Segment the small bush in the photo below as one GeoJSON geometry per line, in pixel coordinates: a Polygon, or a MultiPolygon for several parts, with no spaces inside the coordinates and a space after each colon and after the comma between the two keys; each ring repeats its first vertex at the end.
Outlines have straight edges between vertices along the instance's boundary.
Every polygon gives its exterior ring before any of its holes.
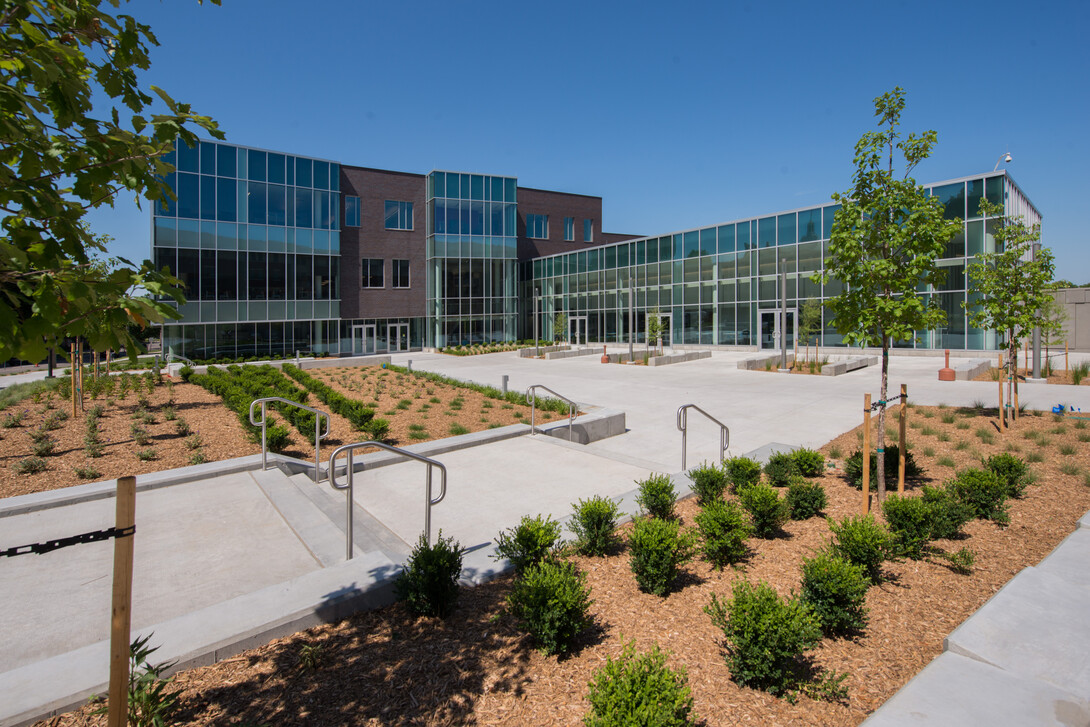
{"type": "Polygon", "coordinates": [[[581,500],[573,504],[573,513],[567,527],[576,535],[575,547],[581,554],[592,556],[602,556],[612,551],[620,541],[616,533],[617,521],[623,515],[612,500],[602,496],[595,496],[586,500],[581,500]]]}
{"type": "Polygon", "coordinates": [[[74,468],[76,475],[82,479],[94,480],[101,477],[101,472],[96,469],[91,465],[74,468]]]}
{"type": "MultiPolygon", "coordinates": [[[[857,450],[845,460],[844,470],[850,484],[857,489],[862,489],[862,450],[857,450]]],[[[899,465],[899,446],[895,444],[887,444],[885,448],[885,471],[887,483],[897,481],[899,465]]],[[[911,451],[906,451],[905,473],[906,481],[919,478],[922,472],[911,451]]],[[[870,491],[877,491],[877,455],[876,451],[871,451],[870,456],[871,467],[870,476],[870,491]]]]}
{"type": "Polygon", "coordinates": [[[32,439],[31,450],[34,455],[38,457],[50,456],[54,453],[57,443],[56,439],[44,431],[39,431],[32,433],[32,439]]]}
{"type": "Polygon", "coordinates": [[[737,562],[744,558],[749,550],[745,542],[753,530],[745,513],[737,503],[719,500],[710,504],[699,513],[695,519],[705,557],[718,569],[737,562]]]}
{"type": "Polygon", "coordinates": [[[924,485],[922,489],[921,498],[929,507],[931,511],[931,539],[948,539],[958,537],[962,527],[974,517],[972,508],[960,500],[950,487],[937,488],[924,485]]]}
{"type": "Polygon", "coordinates": [[[769,484],[775,487],[786,487],[794,477],[802,476],[793,454],[785,452],[774,452],[769,458],[763,469],[765,475],[769,484]]]}
{"type": "Polygon", "coordinates": [[[787,502],[781,498],[776,490],[768,485],[759,484],[744,488],[738,495],[739,501],[751,517],[754,535],[764,538],[772,538],[779,532],[789,515],[787,502]]]}
{"type": "Polygon", "coordinates": [[[969,468],[958,473],[956,477],[948,483],[957,499],[969,507],[974,517],[991,520],[1000,524],[1008,524],[1009,516],[1006,510],[1007,489],[992,472],[975,468],[969,468]]]}
{"type": "Polygon", "coordinates": [[[803,480],[792,481],[789,485],[785,500],[791,519],[798,520],[804,520],[821,513],[827,504],[827,499],[825,489],[820,483],[803,480]]]}
{"type": "Polygon", "coordinates": [[[811,449],[804,448],[793,451],[792,456],[801,475],[805,477],[812,478],[822,476],[825,472],[825,458],[820,452],[811,449]]]}
{"type": "Polygon", "coordinates": [[[179,375],[182,381],[188,382],[194,373],[194,369],[188,365],[184,365],[179,371],[179,375]]]}
{"type": "Polygon", "coordinates": [[[395,583],[395,591],[398,599],[404,603],[409,611],[417,615],[444,617],[450,611],[457,599],[459,587],[458,582],[462,567],[463,548],[452,538],[444,538],[440,530],[436,543],[430,546],[422,533],[412,552],[404,570],[395,583]]]}
{"type": "Polygon", "coordinates": [[[650,517],[667,520],[675,518],[674,507],[677,496],[672,480],[667,474],[654,474],[649,477],[637,482],[639,492],[636,501],[650,517]]]}
{"type": "Polygon", "coordinates": [[[0,421],[0,427],[7,429],[21,426],[22,421],[26,414],[26,410],[22,410],[15,412],[7,412],[0,421]]]}
{"type": "Polygon", "coordinates": [[[891,493],[882,504],[882,511],[895,541],[895,552],[899,555],[915,559],[923,557],[925,547],[931,538],[934,529],[932,523],[933,513],[932,508],[922,497],[902,497],[891,493]]]}
{"type": "Polygon", "coordinates": [[[184,441],[185,447],[190,450],[196,450],[203,446],[204,442],[200,435],[195,433],[187,437],[184,441]]]}
{"type": "Polygon", "coordinates": [[[136,455],[137,459],[141,461],[152,461],[158,458],[157,451],[152,447],[148,447],[148,448],[137,450],[136,455]]]}
{"type": "Polygon", "coordinates": [[[207,461],[207,457],[205,455],[201,450],[196,450],[190,457],[188,461],[189,465],[197,465],[205,463],[207,461]]]}
{"type": "Polygon", "coordinates": [[[686,473],[692,482],[692,490],[697,496],[698,505],[702,507],[713,501],[721,498],[726,487],[726,475],[722,469],[714,465],[704,462],[699,467],[691,469],[686,473]]]}
{"type": "Polygon", "coordinates": [[[724,461],[724,466],[731,491],[737,492],[759,482],[761,474],[761,465],[754,460],[746,457],[739,456],[730,458],[724,461]]]}
{"type": "Polygon", "coordinates": [[[519,525],[502,532],[496,537],[496,554],[492,557],[497,560],[508,559],[518,573],[543,561],[552,553],[560,542],[561,526],[549,516],[538,515],[532,518],[526,515],[522,518],[519,525]]]}
{"type": "Polygon", "coordinates": [[[796,598],[782,600],[772,587],[763,582],[755,586],[742,580],[735,585],[730,599],[722,602],[713,594],[710,604],[704,608],[715,626],[724,632],[727,649],[727,662],[733,680],[738,684],[780,694],[790,688],[796,680],[795,665],[802,653],[816,645],[822,636],[820,624],[808,606],[796,598]]]}
{"type": "Polygon", "coordinates": [[[13,468],[16,473],[21,475],[28,474],[36,474],[46,471],[48,466],[45,460],[40,457],[27,457],[15,463],[13,468]]]}
{"type": "Polygon", "coordinates": [[[682,727],[694,724],[693,702],[684,665],[676,671],[666,666],[666,655],[655,645],[650,652],[636,655],[634,643],[629,641],[618,660],[608,658],[606,664],[596,672],[590,683],[587,698],[591,705],[591,712],[583,719],[586,727],[628,727],[632,725],[654,725],[658,727],[682,727]]]}
{"type": "Polygon", "coordinates": [[[519,628],[530,634],[545,654],[563,654],[571,650],[577,637],[589,623],[588,611],[591,604],[585,576],[574,563],[568,561],[560,562],[546,560],[530,567],[517,578],[507,599],[508,608],[518,622],[519,628]]]}
{"type": "Polygon", "coordinates": [[[833,536],[830,546],[831,552],[850,562],[863,567],[871,582],[878,582],[881,577],[881,564],[889,558],[894,546],[893,537],[886,528],[878,524],[870,513],[864,516],[849,516],[838,522],[828,519],[829,526],[833,536]]]}
{"type": "Polygon", "coordinates": [[[993,473],[1004,487],[1008,498],[1019,498],[1023,496],[1026,488],[1028,469],[1027,464],[1020,458],[1008,453],[1001,453],[990,457],[983,462],[985,468],[993,473]]]}
{"type": "Polygon", "coordinates": [[[677,522],[654,519],[636,520],[629,536],[629,545],[631,556],[630,565],[640,589],[659,596],[666,596],[678,575],[680,566],[692,559],[695,543],[695,539],[691,531],[682,531],[677,522]]]}
{"type": "Polygon", "coordinates": [[[866,595],[870,582],[863,567],[849,562],[827,551],[822,551],[812,558],[803,560],[803,572],[801,600],[809,605],[826,635],[846,634],[864,629],[868,620],[866,604],[866,595]]]}

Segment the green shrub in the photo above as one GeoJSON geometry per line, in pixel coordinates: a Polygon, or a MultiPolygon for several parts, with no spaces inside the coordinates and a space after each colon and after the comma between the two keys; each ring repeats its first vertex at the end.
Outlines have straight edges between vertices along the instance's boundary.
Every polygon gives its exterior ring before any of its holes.
{"type": "Polygon", "coordinates": [[[34,455],[40,457],[50,456],[54,453],[57,443],[56,439],[43,430],[38,430],[31,433],[32,441],[31,450],[34,455]]]}
{"type": "Polygon", "coordinates": [[[739,501],[744,509],[748,512],[752,521],[754,535],[764,538],[772,538],[778,533],[788,518],[788,506],[786,501],[780,498],[779,493],[773,488],[765,484],[759,484],[744,488],[738,495],[739,501]]]}
{"type": "Polygon", "coordinates": [[[763,469],[765,475],[769,484],[775,487],[786,487],[794,477],[801,476],[801,472],[792,454],[788,452],[774,452],[769,458],[763,469]]]}
{"type": "Polygon", "coordinates": [[[973,517],[991,520],[1000,524],[1006,524],[1010,521],[1006,508],[1007,488],[992,472],[975,468],[968,468],[958,473],[954,479],[946,484],[952,489],[954,495],[971,510],[973,517]]]}
{"type": "Polygon", "coordinates": [[[523,516],[519,525],[502,532],[496,537],[496,554],[492,557],[497,560],[509,559],[516,572],[521,572],[532,566],[540,563],[555,551],[561,536],[561,525],[549,516],[538,515],[534,517],[523,516]]]}
{"type": "Polygon", "coordinates": [[[653,725],[657,727],[682,727],[694,724],[693,702],[684,665],[676,671],[666,666],[666,655],[655,645],[650,652],[636,655],[634,643],[629,641],[618,660],[608,658],[606,664],[596,672],[590,683],[587,698],[591,705],[591,712],[583,719],[586,727],[629,727],[633,725],[653,725]]]}
{"type": "Polygon", "coordinates": [[[878,582],[881,577],[881,564],[889,558],[894,546],[893,537],[885,527],[877,523],[871,513],[863,516],[849,516],[838,522],[827,519],[833,538],[830,544],[831,552],[850,562],[863,567],[871,582],[878,582]]]}
{"type": "Polygon", "coordinates": [[[1021,498],[1024,494],[1027,484],[1028,466],[1021,458],[1009,453],[1002,453],[991,456],[983,462],[985,468],[993,473],[1004,487],[1008,498],[1021,498]]]}
{"type": "Polygon", "coordinates": [[[636,520],[629,536],[629,546],[631,557],[630,564],[640,590],[664,597],[669,591],[678,575],[680,566],[691,560],[695,547],[695,538],[691,531],[682,531],[678,522],[655,519],[636,520]]]}
{"type": "Polygon", "coordinates": [[[179,371],[179,376],[183,382],[189,382],[191,378],[195,372],[193,368],[188,365],[183,365],[179,371]]]}
{"type": "Polygon", "coordinates": [[[974,517],[972,508],[958,498],[951,487],[933,487],[925,485],[922,489],[921,498],[929,506],[931,513],[931,539],[949,539],[959,537],[962,527],[974,517]]]}
{"type": "Polygon", "coordinates": [[[404,570],[395,583],[395,593],[410,612],[419,615],[443,617],[450,611],[457,599],[459,588],[458,580],[461,572],[464,549],[452,538],[443,538],[441,529],[436,544],[430,546],[422,533],[412,552],[404,570]]]}
{"type": "Polygon", "coordinates": [[[22,475],[27,474],[35,474],[43,472],[48,468],[46,461],[40,457],[27,457],[16,462],[13,466],[14,471],[18,474],[22,475]]]}
{"type": "Polygon", "coordinates": [[[825,473],[825,458],[820,452],[811,449],[803,448],[793,451],[792,456],[802,476],[810,478],[819,477],[825,473]]]}
{"type": "Polygon", "coordinates": [[[761,473],[761,465],[756,461],[746,457],[741,456],[730,458],[724,461],[724,468],[732,492],[737,492],[759,482],[761,473]]]}
{"type": "MultiPolygon", "coordinates": [[[[844,470],[850,484],[857,489],[862,489],[862,450],[857,450],[845,460],[844,470]]],[[[895,444],[887,444],[885,448],[885,470],[887,483],[892,482],[897,483],[899,464],[899,446],[895,444]]],[[[906,480],[917,479],[922,475],[922,471],[916,462],[911,451],[906,451],[905,464],[905,474],[906,480]]],[[[871,451],[870,456],[871,467],[870,476],[870,491],[877,491],[877,451],[871,451]]]]}
{"type": "Polygon", "coordinates": [[[692,482],[692,490],[697,496],[698,505],[702,507],[713,501],[721,498],[726,487],[726,475],[722,469],[714,465],[704,462],[699,467],[691,469],[686,473],[692,482]]]}
{"type": "Polygon", "coordinates": [[[798,520],[804,520],[821,513],[827,504],[827,499],[825,489],[820,483],[807,481],[803,479],[791,482],[788,486],[785,500],[791,519],[798,520]]]}
{"type": "Polygon", "coordinates": [[[573,513],[567,527],[576,535],[575,547],[581,554],[592,556],[602,556],[612,551],[620,540],[616,534],[617,522],[622,515],[613,501],[605,497],[597,495],[586,500],[581,500],[573,504],[573,513]]]}
{"type": "Polygon", "coordinates": [[[152,461],[158,459],[158,452],[152,447],[148,447],[144,449],[137,450],[135,454],[138,460],[143,461],[152,461]]]}
{"type": "Polygon", "coordinates": [[[705,610],[710,616],[713,624],[724,632],[727,650],[726,660],[733,680],[738,684],[780,694],[790,688],[796,680],[795,665],[802,653],[816,645],[822,636],[820,624],[808,606],[796,598],[782,600],[772,587],[763,582],[755,586],[742,580],[735,585],[730,599],[722,602],[714,595],[705,610]]]}
{"type": "Polygon", "coordinates": [[[745,513],[737,503],[719,500],[710,504],[697,515],[695,520],[701,541],[701,548],[706,558],[717,569],[737,562],[744,558],[748,551],[746,541],[752,531],[752,527],[745,513]]]}
{"type": "Polygon", "coordinates": [[[933,521],[933,508],[921,497],[903,497],[890,493],[882,504],[883,515],[895,540],[895,551],[897,555],[918,559],[923,557],[925,547],[931,538],[934,530],[933,521]]]}
{"type": "Polygon", "coordinates": [[[822,551],[812,558],[804,559],[801,600],[809,605],[826,635],[837,635],[860,631],[865,628],[868,620],[866,604],[866,595],[870,582],[863,567],[852,563],[827,551],[822,551]]]}
{"type": "Polygon", "coordinates": [[[530,567],[517,578],[507,599],[508,608],[517,621],[520,629],[527,631],[545,654],[563,654],[571,650],[577,637],[589,623],[588,611],[591,602],[585,576],[574,563],[547,560],[530,567]]]}
{"type": "Polygon", "coordinates": [[[637,482],[639,491],[636,501],[650,517],[668,520],[675,518],[674,507],[677,496],[673,483],[668,474],[654,474],[649,477],[637,482]]]}
{"type": "Polygon", "coordinates": [[[269,451],[276,453],[284,451],[291,443],[291,434],[289,429],[283,424],[278,423],[266,426],[266,445],[269,451]]]}

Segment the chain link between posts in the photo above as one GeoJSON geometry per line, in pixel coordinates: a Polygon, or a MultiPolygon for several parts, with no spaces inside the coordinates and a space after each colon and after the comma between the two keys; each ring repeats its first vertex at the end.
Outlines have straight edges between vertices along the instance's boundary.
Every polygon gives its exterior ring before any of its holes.
{"type": "Polygon", "coordinates": [[[13,547],[0,551],[0,557],[12,557],[27,554],[44,554],[59,549],[80,544],[104,541],[114,538],[131,537],[135,531],[135,525],[124,528],[112,528],[84,533],[77,535],[31,544],[13,547]]]}

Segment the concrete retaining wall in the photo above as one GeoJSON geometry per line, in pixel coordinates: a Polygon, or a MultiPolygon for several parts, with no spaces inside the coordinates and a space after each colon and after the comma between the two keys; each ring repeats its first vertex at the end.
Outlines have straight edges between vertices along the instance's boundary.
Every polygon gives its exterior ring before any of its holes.
{"type": "Polygon", "coordinates": [[[585,348],[572,349],[564,350],[552,351],[545,354],[545,360],[561,359],[599,354],[600,349],[596,348],[587,347],[585,348]]]}
{"type": "Polygon", "coordinates": [[[537,356],[539,351],[543,354],[546,354],[559,351],[565,351],[570,349],[570,345],[563,345],[532,347],[518,350],[520,358],[533,358],[537,356]]]}

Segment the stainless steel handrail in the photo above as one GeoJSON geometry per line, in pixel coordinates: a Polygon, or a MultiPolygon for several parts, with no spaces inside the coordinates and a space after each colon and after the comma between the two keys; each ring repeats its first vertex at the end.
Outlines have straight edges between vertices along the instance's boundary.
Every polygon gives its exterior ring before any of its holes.
{"type": "Polygon", "coordinates": [[[321,477],[320,470],[320,441],[330,434],[331,419],[329,414],[320,410],[280,397],[268,397],[255,400],[251,403],[249,411],[249,420],[252,425],[261,427],[262,461],[262,470],[267,469],[267,447],[266,442],[267,404],[271,402],[281,402],[315,413],[315,459],[314,482],[318,483],[321,477]],[[254,412],[255,406],[261,403],[261,421],[254,421],[254,412]],[[320,425],[322,418],[326,421],[325,432],[320,432],[320,425]]]}
{"type": "Polygon", "coordinates": [[[728,427],[695,404],[688,404],[680,407],[677,412],[677,428],[682,434],[682,463],[681,465],[683,472],[686,468],[687,422],[687,410],[691,408],[696,410],[713,422],[719,425],[720,429],[720,443],[721,447],[720,456],[721,460],[729,447],[729,431],[728,427]]]}
{"type": "Polygon", "coordinates": [[[196,367],[198,365],[191,360],[183,356],[169,352],[168,352],[165,357],[167,365],[171,363],[173,359],[177,359],[182,361],[192,367],[196,367]]]}
{"type": "Polygon", "coordinates": [[[377,441],[365,441],[340,446],[331,453],[328,465],[329,483],[335,489],[347,491],[346,514],[346,559],[350,560],[353,556],[353,483],[354,471],[352,453],[356,448],[377,447],[427,464],[426,484],[425,535],[426,540],[430,546],[431,507],[439,503],[445,498],[447,486],[447,471],[445,465],[427,457],[377,441]],[[347,452],[347,476],[345,485],[338,484],[334,462],[342,452],[347,452]],[[439,497],[432,499],[432,467],[439,467],[441,474],[441,487],[439,497]]]}
{"type": "Polygon", "coordinates": [[[555,391],[543,385],[533,385],[528,388],[526,394],[526,403],[531,405],[531,435],[536,434],[535,422],[536,400],[536,389],[542,389],[563,401],[569,404],[569,415],[568,419],[569,435],[569,441],[572,441],[572,423],[577,412],[577,407],[575,402],[561,395],[555,391]]]}

